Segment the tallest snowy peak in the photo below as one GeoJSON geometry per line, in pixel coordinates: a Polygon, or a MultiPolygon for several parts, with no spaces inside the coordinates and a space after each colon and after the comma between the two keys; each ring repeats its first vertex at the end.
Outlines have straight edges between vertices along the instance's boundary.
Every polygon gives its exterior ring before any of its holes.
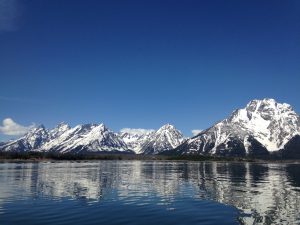
{"type": "Polygon", "coordinates": [[[266,98],[262,100],[253,100],[248,103],[245,109],[248,111],[254,112],[255,111],[262,111],[267,109],[276,110],[293,110],[291,106],[289,104],[285,103],[279,103],[274,99],[270,98],[266,98]]]}
{"type": "Polygon", "coordinates": [[[262,100],[253,100],[247,104],[246,108],[239,109],[234,111],[229,118],[225,119],[206,130],[188,142],[188,150],[195,150],[205,152],[210,152],[214,154],[225,154],[226,150],[228,155],[231,151],[241,152],[243,148],[247,154],[253,149],[258,149],[257,144],[269,151],[276,151],[284,148],[284,146],[291,138],[300,133],[300,117],[292,108],[289,104],[283,103],[279,103],[272,99],[266,98],[262,100]],[[256,140],[256,144],[253,144],[256,140]]]}
{"type": "Polygon", "coordinates": [[[257,125],[261,124],[262,126],[262,122],[267,121],[272,121],[285,120],[291,118],[295,119],[293,120],[298,120],[298,116],[297,114],[289,104],[283,103],[279,103],[272,99],[271,99],[266,98],[262,100],[253,100],[249,102],[245,108],[236,110],[234,111],[229,119],[230,122],[255,121],[255,119],[258,123],[257,125]],[[261,118],[263,121],[258,122],[261,118]]]}
{"type": "Polygon", "coordinates": [[[278,103],[275,99],[266,98],[261,100],[253,100],[248,103],[245,108],[239,109],[234,111],[229,118],[227,118],[217,123],[181,145],[175,150],[181,154],[188,154],[192,153],[228,155],[265,155],[269,152],[276,151],[284,149],[286,144],[294,137],[300,134],[300,117],[289,104],[283,103],[278,103]]]}

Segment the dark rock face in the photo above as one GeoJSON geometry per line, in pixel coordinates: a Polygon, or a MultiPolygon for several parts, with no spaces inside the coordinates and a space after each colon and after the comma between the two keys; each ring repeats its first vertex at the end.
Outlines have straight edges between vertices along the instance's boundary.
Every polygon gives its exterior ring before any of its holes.
{"type": "Polygon", "coordinates": [[[296,135],[285,145],[283,150],[281,150],[282,157],[288,159],[300,159],[300,135],[296,135]]]}
{"type": "Polygon", "coordinates": [[[252,144],[249,147],[248,151],[248,155],[252,157],[256,157],[267,156],[269,155],[269,151],[259,142],[254,138],[250,136],[249,135],[248,141],[252,144]]]}
{"type": "Polygon", "coordinates": [[[230,138],[229,139],[227,142],[228,143],[223,143],[218,146],[217,146],[215,154],[217,155],[224,156],[239,157],[243,157],[246,155],[246,151],[242,141],[238,139],[230,138]]]}

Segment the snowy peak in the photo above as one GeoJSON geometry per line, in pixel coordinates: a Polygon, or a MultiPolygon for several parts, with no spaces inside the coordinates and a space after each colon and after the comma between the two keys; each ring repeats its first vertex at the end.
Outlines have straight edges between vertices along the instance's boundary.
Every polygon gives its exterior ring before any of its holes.
{"type": "Polygon", "coordinates": [[[31,148],[31,149],[35,149],[40,147],[41,146],[47,141],[49,137],[49,133],[48,132],[43,125],[40,125],[39,127],[33,128],[26,134],[24,138],[29,144],[31,148]]]}
{"type": "Polygon", "coordinates": [[[71,128],[70,125],[64,122],[62,122],[60,123],[56,126],[57,131],[58,130],[65,131],[70,129],[71,128]]]}
{"type": "Polygon", "coordinates": [[[14,141],[10,141],[0,146],[0,151],[48,151],[64,153],[71,152],[113,152],[117,151],[121,152],[128,151],[127,145],[125,143],[120,137],[110,130],[103,124],[88,124],[78,125],[72,128],[68,124],[60,123],[53,129],[49,131],[42,125],[32,129],[22,137],[14,141]]]}
{"type": "Polygon", "coordinates": [[[275,100],[270,98],[266,98],[262,100],[253,100],[248,103],[246,107],[247,111],[253,111],[251,112],[258,111],[263,111],[268,110],[272,111],[277,110],[282,111],[289,110],[293,110],[291,106],[289,104],[285,103],[279,103],[275,100]]]}
{"type": "Polygon", "coordinates": [[[137,129],[126,128],[122,129],[118,135],[119,135],[126,144],[128,147],[128,149],[132,150],[136,153],[139,154],[140,152],[142,147],[146,142],[152,136],[155,131],[156,130],[148,129],[137,129]]]}
{"type": "Polygon", "coordinates": [[[67,124],[63,122],[61,123],[60,123],[53,129],[49,131],[50,136],[51,138],[55,138],[61,135],[65,132],[69,130],[70,128],[71,127],[67,124]]]}
{"type": "Polygon", "coordinates": [[[45,127],[43,126],[45,125],[40,124],[42,125],[40,125],[36,127],[31,128],[27,133],[26,136],[28,136],[38,134],[42,134],[46,132],[47,132],[45,127]]]}
{"type": "Polygon", "coordinates": [[[277,151],[284,148],[285,144],[296,135],[300,133],[300,118],[290,105],[285,103],[279,103],[272,99],[267,98],[262,100],[254,100],[249,102],[245,108],[236,110],[227,118],[204,131],[187,141],[175,150],[181,154],[200,154],[235,155],[243,156],[246,155],[254,155],[259,154],[264,155],[269,153],[267,152],[277,151]]]}
{"type": "Polygon", "coordinates": [[[297,115],[296,113],[290,105],[285,103],[278,103],[273,99],[265,99],[261,100],[254,100],[248,103],[245,109],[236,110],[233,114],[233,116],[238,116],[235,114],[240,113],[240,116],[244,116],[246,115],[242,113],[244,112],[248,113],[247,114],[248,119],[251,120],[253,115],[258,115],[264,119],[269,120],[273,119],[273,117],[277,117],[284,116],[283,114],[290,114],[297,115]]]}
{"type": "Polygon", "coordinates": [[[168,131],[173,131],[171,130],[175,131],[176,129],[173,125],[169,124],[166,124],[164,125],[158,129],[157,133],[158,131],[158,133],[168,131]]]}
{"type": "Polygon", "coordinates": [[[78,125],[73,128],[67,129],[67,126],[62,126],[65,131],[58,136],[52,139],[47,143],[39,150],[43,151],[53,151],[65,153],[68,152],[90,152],[113,151],[127,151],[127,147],[123,140],[111,131],[103,124],[85,124],[81,125],[78,125]]]}
{"type": "Polygon", "coordinates": [[[183,140],[183,136],[181,132],[177,130],[174,126],[170,124],[166,124],[161,127],[156,131],[155,130],[135,129],[130,129],[128,128],[122,129],[119,135],[124,141],[127,144],[128,148],[134,151],[139,154],[157,154],[163,151],[172,149],[176,147],[181,144],[183,140]]]}
{"type": "Polygon", "coordinates": [[[261,100],[253,100],[249,102],[245,108],[234,111],[231,117],[230,116],[230,120],[234,122],[237,121],[248,121],[260,117],[265,120],[269,120],[281,118],[290,115],[298,116],[291,106],[289,104],[283,103],[278,103],[273,99],[265,99],[261,100]]]}
{"type": "Polygon", "coordinates": [[[49,135],[48,131],[47,131],[43,125],[39,125],[41,126],[35,127],[30,129],[29,132],[19,139],[10,141],[2,145],[0,150],[5,151],[28,151],[36,149],[43,145],[44,143],[48,141],[49,135]]]}
{"type": "Polygon", "coordinates": [[[151,129],[147,129],[135,128],[125,128],[121,129],[120,133],[122,134],[135,136],[139,136],[151,133],[152,133],[156,130],[151,129]]]}
{"type": "Polygon", "coordinates": [[[177,147],[183,140],[183,136],[181,132],[174,127],[173,125],[167,124],[163,126],[155,133],[154,137],[155,136],[158,140],[164,141],[164,140],[169,143],[172,147],[173,148],[177,147]]]}
{"type": "Polygon", "coordinates": [[[151,136],[145,143],[142,147],[141,152],[141,153],[146,154],[158,154],[162,152],[163,151],[167,151],[175,148],[182,143],[184,139],[182,133],[178,130],[172,125],[168,124],[166,124],[160,128],[154,133],[151,136]]]}
{"type": "Polygon", "coordinates": [[[99,124],[101,125],[93,125],[88,133],[82,136],[76,143],[78,143],[72,148],[76,148],[79,146],[83,146],[82,149],[90,151],[126,151],[127,147],[124,141],[118,137],[115,133],[109,130],[104,124],[99,124]]]}
{"type": "Polygon", "coordinates": [[[246,130],[265,146],[269,151],[275,151],[283,148],[286,143],[294,136],[299,133],[300,118],[290,105],[285,103],[278,103],[273,99],[264,99],[262,100],[254,100],[247,104],[246,108],[235,111],[231,116],[228,121],[230,123],[237,124],[244,130],[246,130]]]}

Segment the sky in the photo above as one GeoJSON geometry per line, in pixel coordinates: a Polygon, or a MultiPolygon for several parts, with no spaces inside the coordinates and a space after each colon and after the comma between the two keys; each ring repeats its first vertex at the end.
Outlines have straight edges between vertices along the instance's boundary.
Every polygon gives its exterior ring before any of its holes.
{"type": "Polygon", "coordinates": [[[44,124],[48,129],[63,121],[73,126],[85,123],[103,123],[115,131],[125,128],[157,129],[164,124],[169,123],[173,124],[187,136],[192,136],[192,131],[204,129],[225,118],[235,109],[244,107],[252,99],[274,98],[279,102],[290,103],[296,111],[300,113],[300,0],[212,0],[206,1],[186,0],[182,1],[170,0],[140,0],[136,1],[116,0],[103,1],[99,0],[0,0],[0,125],[0,141],[19,136],[20,132],[38,124],[44,124]]]}

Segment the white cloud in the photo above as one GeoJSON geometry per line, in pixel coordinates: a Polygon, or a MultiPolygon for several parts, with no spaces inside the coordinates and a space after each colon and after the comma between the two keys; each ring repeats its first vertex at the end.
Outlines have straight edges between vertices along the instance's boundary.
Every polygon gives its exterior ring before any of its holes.
{"type": "Polygon", "coordinates": [[[19,0],[0,0],[0,32],[3,31],[13,31],[17,30],[17,24],[18,18],[20,15],[20,4],[19,0]]]}
{"type": "Polygon", "coordinates": [[[193,129],[195,130],[191,130],[191,131],[194,136],[200,133],[202,130],[198,129],[193,129]]]}
{"type": "Polygon", "coordinates": [[[35,126],[34,124],[26,127],[27,126],[23,126],[15,122],[10,118],[7,118],[3,120],[3,126],[0,126],[0,133],[4,134],[5,135],[18,136],[22,135],[26,133],[32,128],[35,126]]]}
{"type": "Polygon", "coordinates": [[[152,129],[148,129],[134,128],[124,128],[119,131],[123,133],[127,132],[125,133],[136,134],[145,134],[156,131],[152,129]]]}

